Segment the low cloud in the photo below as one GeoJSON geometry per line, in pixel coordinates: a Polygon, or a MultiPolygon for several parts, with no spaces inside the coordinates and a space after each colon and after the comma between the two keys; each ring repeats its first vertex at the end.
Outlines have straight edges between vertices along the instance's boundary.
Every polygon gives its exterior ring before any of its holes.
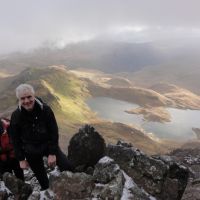
{"type": "Polygon", "coordinates": [[[94,0],[56,0],[44,0],[40,1],[30,0],[25,0],[15,1],[9,0],[5,1],[1,0],[0,15],[0,24],[1,28],[0,37],[0,53],[4,53],[19,50],[27,50],[31,48],[35,48],[48,41],[55,43],[59,46],[63,46],[71,42],[75,42],[92,39],[96,37],[106,37],[115,38],[119,40],[149,41],[159,39],[167,39],[179,37],[187,38],[194,37],[200,37],[200,14],[199,9],[200,5],[200,1],[196,0],[172,0],[166,1],[154,0],[148,1],[142,0],[138,1],[134,0],[128,0],[124,1],[120,0],[100,0],[102,1],[94,0]]]}

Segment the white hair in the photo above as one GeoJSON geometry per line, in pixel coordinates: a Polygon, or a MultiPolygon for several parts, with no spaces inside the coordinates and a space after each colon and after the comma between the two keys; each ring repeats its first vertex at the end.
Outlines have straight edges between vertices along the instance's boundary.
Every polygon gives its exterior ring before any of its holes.
{"type": "Polygon", "coordinates": [[[15,92],[16,90],[16,96],[19,100],[21,94],[23,94],[25,92],[30,92],[34,95],[35,95],[35,91],[33,87],[34,86],[32,86],[28,84],[21,84],[16,88],[15,92]]]}

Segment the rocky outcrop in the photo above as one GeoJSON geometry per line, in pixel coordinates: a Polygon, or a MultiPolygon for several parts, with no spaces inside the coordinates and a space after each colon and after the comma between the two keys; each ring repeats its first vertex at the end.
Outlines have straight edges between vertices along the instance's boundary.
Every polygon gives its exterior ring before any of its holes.
{"type": "Polygon", "coordinates": [[[178,150],[171,155],[148,156],[139,150],[135,148],[130,144],[120,142],[116,145],[108,145],[105,152],[105,143],[102,137],[90,126],[86,126],[72,138],[69,149],[70,160],[76,165],[76,172],[67,172],[69,171],[60,172],[56,167],[53,171],[46,166],[50,182],[50,189],[41,192],[38,183],[31,170],[26,171],[25,176],[26,183],[24,183],[8,173],[3,174],[3,181],[0,186],[0,199],[19,199],[38,200],[42,199],[51,200],[80,199],[85,199],[134,200],[178,200],[182,199],[187,200],[191,196],[196,198],[199,190],[199,173],[200,156],[199,159],[193,157],[193,154],[189,154],[187,151],[183,153],[178,150]],[[188,181],[189,173],[191,180],[185,190],[188,181]],[[196,168],[192,169],[191,164],[195,164],[196,168]],[[177,159],[181,156],[185,158],[177,159]]]}
{"type": "Polygon", "coordinates": [[[199,179],[195,179],[197,180],[190,181],[187,186],[184,193],[182,199],[180,200],[199,200],[200,198],[200,181],[199,179]]]}
{"type": "Polygon", "coordinates": [[[176,200],[181,199],[183,193],[187,184],[189,173],[188,169],[172,160],[169,156],[165,156],[161,157],[162,156],[149,157],[139,150],[129,146],[120,142],[119,141],[118,145],[108,145],[107,150],[107,155],[114,159],[119,165],[139,186],[144,188],[146,191],[154,196],[158,199],[172,200],[176,200]]]}
{"type": "Polygon", "coordinates": [[[200,150],[199,148],[195,148],[193,149],[177,149],[172,152],[171,152],[170,156],[174,158],[173,159],[182,164],[188,167],[190,173],[190,177],[188,183],[181,200],[199,200],[200,188],[200,150]]]}
{"type": "Polygon", "coordinates": [[[74,173],[74,174],[70,172],[63,172],[58,176],[51,176],[50,179],[50,187],[55,194],[55,199],[63,200],[70,199],[85,199],[91,197],[92,190],[94,189],[95,185],[93,177],[84,173],[74,173]]]}
{"type": "MultiPolygon", "coordinates": [[[[29,180],[27,180],[34,189],[33,193],[28,197],[24,198],[30,200],[61,200],[72,199],[76,200],[81,199],[94,199],[127,200],[154,200],[154,198],[139,187],[137,185],[125,172],[121,170],[118,164],[112,159],[108,157],[102,157],[97,164],[94,169],[94,175],[89,175],[85,173],[80,173],[78,172],[74,173],[65,171],[60,173],[58,170],[53,170],[55,171],[49,173],[50,177],[50,189],[43,192],[39,192],[37,185],[31,175],[32,172],[29,170],[26,174],[26,178],[32,178],[29,180]]],[[[6,189],[0,191],[0,195],[1,199],[8,199],[12,200],[17,199],[25,199],[23,198],[19,198],[18,194],[18,190],[14,191],[14,187],[15,188],[19,188],[20,184],[17,178],[8,173],[8,176],[12,176],[12,183],[7,184],[8,188],[13,189],[13,193],[6,189]],[[12,185],[15,183],[15,186],[12,185]]],[[[21,191],[23,194],[25,193],[21,191]]]]}
{"type": "Polygon", "coordinates": [[[69,159],[76,169],[76,171],[83,171],[89,167],[94,167],[94,166],[98,161],[101,158],[105,155],[105,149],[106,147],[105,142],[101,135],[97,132],[96,132],[94,128],[86,124],[83,128],[79,129],[78,133],[75,134],[71,139],[68,148],[68,157],[69,159]]]}
{"type": "Polygon", "coordinates": [[[103,199],[108,198],[113,198],[120,199],[121,196],[123,191],[124,181],[125,180],[122,172],[117,164],[111,159],[107,157],[104,157],[98,162],[95,168],[94,173],[93,175],[96,183],[96,186],[93,192],[93,196],[97,198],[99,197],[103,199]]]}
{"type": "Polygon", "coordinates": [[[143,200],[150,200],[151,196],[147,194],[144,190],[140,189],[120,168],[115,162],[114,160],[108,157],[103,157],[97,164],[95,167],[93,176],[83,173],[79,173],[63,172],[58,175],[50,175],[50,186],[55,195],[55,199],[59,200],[74,199],[104,199],[117,200],[124,199],[143,200]]]}
{"type": "Polygon", "coordinates": [[[32,192],[32,189],[30,185],[26,183],[25,184],[22,180],[18,179],[13,175],[7,172],[6,173],[5,172],[3,176],[3,180],[5,184],[5,185],[11,192],[14,195],[15,199],[16,200],[27,200],[27,199],[32,192]]]}

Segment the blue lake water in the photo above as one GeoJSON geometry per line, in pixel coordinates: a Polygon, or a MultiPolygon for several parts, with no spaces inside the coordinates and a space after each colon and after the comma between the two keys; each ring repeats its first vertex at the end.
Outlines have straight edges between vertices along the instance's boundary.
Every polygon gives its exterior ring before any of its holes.
{"type": "Polygon", "coordinates": [[[170,139],[177,140],[182,140],[180,141],[191,139],[195,139],[196,137],[195,133],[192,131],[192,127],[200,128],[200,111],[196,110],[185,110],[170,108],[167,109],[171,116],[171,122],[166,123],[152,122],[147,122],[142,120],[142,115],[130,114],[123,111],[128,110],[138,107],[139,105],[106,97],[94,97],[96,98],[91,98],[87,100],[87,104],[93,111],[97,113],[97,115],[103,119],[106,119],[113,122],[120,122],[125,124],[129,124],[136,125],[142,128],[147,132],[150,132],[160,138],[170,139]]]}

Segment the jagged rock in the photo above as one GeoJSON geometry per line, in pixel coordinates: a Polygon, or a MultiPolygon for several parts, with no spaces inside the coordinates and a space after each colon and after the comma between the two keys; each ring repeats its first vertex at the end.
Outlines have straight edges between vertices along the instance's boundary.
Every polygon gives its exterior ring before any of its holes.
{"type": "Polygon", "coordinates": [[[135,182],[124,172],[123,173],[123,174],[125,178],[125,183],[123,191],[122,199],[127,200],[125,199],[132,200],[156,200],[155,198],[148,194],[141,188],[139,188],[135,182]]]}
{"type": "Polygon", "coordinates": [[[7,200],[8,199],[8,195],[6,191],[0,191],[0,200],[7,200]]]}
{"type": "Polygon", "coordinates": [[[32,192],[32,189],[30,185],[26,183],[25,183],[21,180],[16,178],[15,176],[10,173],[6,172],[5,174],[4,172],[3,179],[4,182],[6,187],[11,191],[14,196],[16,200],[27,200],[27,199],[32,192]]]}
{"type": "Polygon", "coordinates": [[[11,199],[9,200],[14,199],[14,197],[10,191],[5,187],[5,183],[2,181],[0,181],[0,200],[7,200],[9,198],[11,199]]]}
{"type": "Polygon", "coordinates": [[[33,191],[32,193],[28,198],[28,200],[55,200],[55,196],[52,190],[48,189],[44,191],[33,191]]]}
{"type": "Polygon", "coordinates": [[[132,147],[134,146],[130,143],[127,143],[123,141],[119,140],[117,143],[117,145],[122,145],[126,147],[132,147]]]}
{"type": "Polygon", "coordinates": [[[165,199],[169,198],[176,199],[181,199],[183,193],[187,185],[187,183],[189,176],[189,170],[184,166],[174,161],[168,156],[154,156],[154,158],[159,159],[160,159],[168,166],[168,170],[166,180],[165,178],[164,186],[165,190],[163,190],[162,196],[166,198],[165,199]],[[173,192],[175,191],[178,191],[178,193],[173,192]],[[183,191],[181,192],[179,194],[179,191],[183,191]]]}
{"type": "Polygon", "coordinates": [[[79,129],[79,132],[74,135],[71,139],[68,148],[68,156],[69,160],[73,163],[76,169],[76,171],[82,171],[86,170],[89,166],[93,167],[98,161],[101,158],[105,155],[105,142],[104,140],[98,132],[96,132],[94,128],[88,125],[86,125],[81,129],[79,129]]]}
{"type": "Polygon", "coordinates": [[[119,144],[121,145],[108,145],[107,150],[107,155],[114,159],[125,172],[130,176],[131,176],[136,183],[158,199],[172,200],[176,200],[181,199],[183,193],[187,184],[188,177],[189,173],[188,169],[186,167],[182,166],[177,163],[167,159],[166,157],[158,158],[160,157],[149,157],[142,152],[132,147],[127,147],[127,145],[119,144]]]}
{"type": "Polygon", "coordinates": [[[95,168],[94,173],[93,175],[96,181],[96,182],[104,184],[106,184],[111,181],[119,175],[120,172],[121,174],[119,166],[116,164],[115,164],[114,160],[108,157],[104,157],[96,164],[95,168]]]}
{"type": "Polygon", "coordinates": [[[142,189],[138,187],[130,177],[124,172],[120,169],[118,164],[116,164],[114,160],[110,158],[105,156],[99,161],[95,167],[94,173],[94,177],[96,184],[94,189],[92,193],[92,197],[94,198],[101,199],[111,199],[116,200],[120,199],[125,200],[127,199],[132,200],[153,200],[154,198],[148,194],[142,189]]]}
{"type": "MultiPolygon", "coordinates": [[[[50,175],[50,188],[54,193],[54,199],[58,200],[73,199],[103,199],[118,200],[122,199],[137,200],[153,200],[153,198],[142,189],[137,186],[130,177],[125,174],[114,161],[113,159],[107,157],[103,157],[96,165],[94,171],[94,175],[92,176],[82,172],[83,173],[62,172],[58,174],[54,173],[50,175]]],[[[30,199],[31,200],[39,200],[35,198],[30,199]]]]}
{"type": "Polygon", "coordinates": [[[183,165],[187,166],[190,170],[190,177],[186,188],[182,197],[182,200],[199,200],[200,198],[200,157],[200,150],[199,148],[195,148],[193,149],[177,149],[171,152],[170,155],[174,157],[173,158],[179,162],[183,165]]]}
{"type": "Polygon", "coordinates": [[[74,174],[70,172],[63,172],[58,176],[51,175],[50,178],[50,188],[55,194],[55,199],[59,200],[74,199],[83,199],[90,198],[91,196],[92,191],[95,186],[94,180],[92,176],[84,173],[74,173],[74,174]]]}
{"type": "Polygon", "coordinates": [[[28,200],[40,200],[40,192],[39,191],[35,191],[29,196],[28,200]]]}
{"type": "Polygon", "coordinates": [[[116,199],[120,199],[121,196],[123,191],[124,181],[124,177],[122,172],[117,164],[113,160],[108,157],[104,157],[99,161],[95,167],[94,174],[94,178],[97,183],[94,190],[93,191],[93,197],[104,199],[109,198],[107,199],[112,199],[112,198],[116,199]]]}
{"type": "Polygon", "coordinates": [[[200,179],[196,179],[198,180],[194,180],[190,182],[189,182],[186,188],[181,200],[200,200],[200,179]]]}
{"type": "Polygon", "coordinates": [[[194,179],[199,179],[200,177],[200,149],[194,148],[196,149],[177,149],[171,152],[170,154],[173,158],[175,160],[183,165],[188,167],[190,171],[190,177],[194,179]]]}
{"type": "MultiPolygon", "coordinates": [[[[61,172],[56,168],[53,170],[47,167],[47,171],[50,176],[50,191],[49,189],[43,193],[40,192],[38,183],[30,169],[25,172],[25,180],[31,184],[29,185],[24,183],[20,180],[16,179],[13,175],[6,173],[3,178],[6,186],[10,191],[5,189],[5,191],[1,185],[0,196],[0,200],[8,199],[11,200],[18,199],[38,200],[42,199],[49,200],[81,199],[86,200],[92,199],[135,200],[166,200],[180,200],[188,180],[188,169],[174,160],[175,156],[153,156],[149,157],[139,150],[134,148],[131,144],[127,144],[123,142],[118,142],[118,145],[108,145],[107,150],[107,155],[109,155],[102,158],[105,151],[105,143],[103,139],[99,134],[95,132],[93,128],[89,126],[85,126],[76,136],[72,143],[71,154],[72,157],[75,161],[77,168],[84,171],[84,173],[61,172]],[[98,152],[103,152],[102,154],[96,153],[96,145],[98,152]],[[35,191],[29,196],[31,192],[31,188],[35,191]],[[76,154],[80,153],[77,158],[76,154]],[[89,148],[91,144],[93,148],[89,148]],[[28,194],[26,187],[28,187],[28,194]],[[78,148],[76,149],[76,144],[78,148]]],[[[200,189],[200,182],[196,175],[194,176],[195,180],[191,179],[183,196],[182,200],[187,200],[192,199],[197,200],[200,189]]],[[[199,160],[187,154],[187,160],[183,159],[190,167],[198,165],[199,160]]]]}

